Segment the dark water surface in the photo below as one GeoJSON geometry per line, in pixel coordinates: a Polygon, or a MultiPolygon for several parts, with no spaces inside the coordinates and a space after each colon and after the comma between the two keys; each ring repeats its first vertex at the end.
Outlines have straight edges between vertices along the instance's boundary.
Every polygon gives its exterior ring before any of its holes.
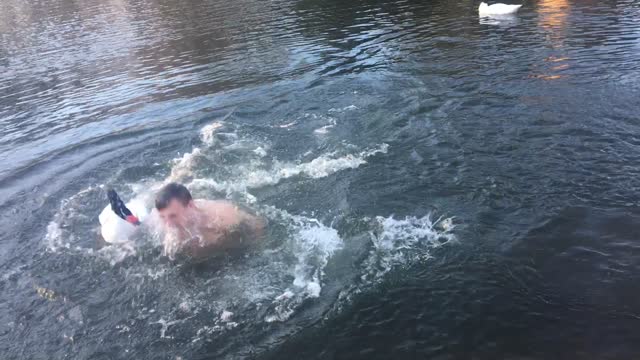
{"type": "Polygon", "coordinates": [[[634,359],[640,354],[640,7],[635,0],[528,0],[515,18],[478,18],[475,1],[167,0],[2,0],[0,9],[0,351],[5,359],[634,359]],[[162,258],[154,234],[144,235],[130,247],[102,247],[97,240],[98,215],[106,203],[104,187],[115,186],[126,198],[151,196],[156,186],[169,179],[183,181],[199,197],[226,197],[251,207],[270,220],[270,232],[263,244],[245,254],[220,257],[199,265],[162,258]]]}

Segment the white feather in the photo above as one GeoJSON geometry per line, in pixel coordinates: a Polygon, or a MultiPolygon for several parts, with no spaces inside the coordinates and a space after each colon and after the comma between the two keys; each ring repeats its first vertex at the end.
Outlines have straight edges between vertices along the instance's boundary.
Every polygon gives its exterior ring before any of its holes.
{"type": "Polygon", "coordinates": [[[509,5],[500,3],[496,4],[489,5],[483,1],[479,7],[479,15],[500,15],[513,14],[517,12],[523,5],[509,5]]]}
{"type": "MultiPolygon", "coordinates": [[[[117,216],[111,209],[110,205],[107,205],[99,215],[99,221],[101,225],[101,232],[102,236],[106,242],[114,244],[119,244],[127,242],[134,234],[138,230],[139,226],[135,226],[117,216]]],[[[126,204],[126,205],[137,218],[141,221],[149,214],[142,200],[135,199],[126,204]]]]}

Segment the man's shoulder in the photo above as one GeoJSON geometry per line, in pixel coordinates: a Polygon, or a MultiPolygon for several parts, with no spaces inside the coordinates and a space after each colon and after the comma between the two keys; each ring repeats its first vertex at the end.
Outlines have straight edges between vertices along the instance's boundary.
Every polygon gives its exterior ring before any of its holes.
{"type": "Polygon", "coordinates": [[[195,201],[198,206],[206,210],[213,211],[225,210],[236,209],[236,205],[230,201],[224,200],[217,200],[197,199],[195,201]]]}
{"type": "Polygon", "coordinates": [[[195,199],[194,202],[198,205],[206,205],[227,206],[232,206],[235,205],[231,202],[227,200],[221,200],[217,199],[213,200],[209,199],[195,199]]]}

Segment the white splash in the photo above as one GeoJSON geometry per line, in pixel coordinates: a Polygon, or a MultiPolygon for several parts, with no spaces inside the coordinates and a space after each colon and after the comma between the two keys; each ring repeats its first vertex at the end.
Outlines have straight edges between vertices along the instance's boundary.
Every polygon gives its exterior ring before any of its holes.
{"type": "Polygon", "coordinates": [[[358,108],[358,107],[354,105],[350,105],[342,108],[332,108],[327,111],[330,113],[341,113],[341,112],[357,110],[358,108]]]}
{"type": "Polygon", "coordinates": [[[328,133],[330,129],[331,129],[335,127],[335,124],[328,124],[330,125],[326,125],[314,130],[314,133],[323,135],[328,133]]]}
{"type": "Polygon", "coordinates": [[[282,180],[291,178],[297,176],[304,176],[315,179],[325,177],[345,169],[353,169],[367,163],[367,158],[380,153],[386,153],[388,150],[388,144],[383,144],[378,147],[370,150],[366,150],[356,154],[349,154],[344,156],[338,157],[333,154],[322,155],[308,162],[296,164],[294,163],[284,163],[275,161],[271,169],[267,170],[263,169],[257,169],[251,166],[242,169],[236,179],[218,181],[208,178],[196,178],[188,185],[195,187],[209,187],[218,191],[222,191],[228,194],[235,192],[243,192],[251,188],[258,188],[266,186],[278,184],[282,180]]]}
{"type": "Polygon", "coordinates": [[[325,226],[315,219],[304,219],[307,221],[299,223],[300,230],[297,232],[295,245],[296,249],[295,253],[299,261],[295,268],[293,285],[300,289],[304,290],[310,297],[318,297],[320,293],[321,287],[320,283],[324,274],[323,271],[330,257],[338,250],[342,248],[342,240],[335,229],[325,226]]]}
{"type": "Polygon", "coordinates": [[[231,320],[231,318],[234,314],[235,313],[225,310],[224,309],[220,316],[220,320],[223,322],[230,322],[231,320]]]}
{"type": "Polygon", "coordinates": [[[376,217],[375,221],[378,225],[378,230],[371,233],[373,248],[367,261],[367,272],[363,275],[363,279],[367,278],[371,280],[380,278],[394,268],[413,264],[431,258],[429,250],[439,247],[456,240],[455,235],[451,232],[455,227],[451,218],[432,220],[430,214],[420,218],[411,216],[401,220],[390,217],[376,217]]]}
{"type": "MultiPolygon", "coordinates": [[[[205,125],[200,131],[200,138],[204,145],[203,147],[194,147],[191,152],[183,154],[182,157],[173,160],[174,165],[172,167],[170,176],[165,182],[181,182],[193,173],[193,169],[197,162],[197,161],[203,154],[204,149],[210,148],[216,144],[216,138],[215,136],[218,131],[224,127],[225,123],[221,120],[205,125]]],[[[226,119],[232,114],[230,113],[224,117],[226,119]]]]}
{"type": "Polygon", "coordinates": [[[200,137],[203,143],[208,146],[212,146],[215,141],[215,134],[219,129],[223,128],[224,124],[222,121],[217,121],[203,127],[200,132],[200,137]]]}
{"type": "Polygon", "coordinates": [[[273,207],[268,207],[263,210],[268,217],[277,221],[287,221],[293,232],[289,247],[291,248],[296,259],[296,263],[293,269],[293,284],[273,299],[271,306],[272,311],[265,317],[265,322],[283,321],[287,320],[305,299],[320,297],[325,267],[335,252],[343,248],[343,241],[336,230],[323,224],[316,219],[291,214],[273,207]]]}
{"type": "Polygon", "coordinates": [[[326,134],[328,133],[330,129],[334,128],[337,124],[337,120],[335,118],[331,117],[329,117],[328,120],[328,124],[323,126],[319,128],[314,130],[314,133],[319,134],[326,134]]]}
{"type": "Polygon", "coordinates": [[[195,163],[198,157],[202,154],[202,150],[197,147],[190,152],[185,154],[180,158],[174,160],[174,164],[171,169],[171,173],[166,182],[180,182],[192,174],[192,170],[195,163]]]}
{"type": "Polygon", "coordinates": [[[108,262],[112,267],[130,256],[134,256],[137,252],[135,246],[131,243],[126,242],[119,244],[115,244],[108,246],[103,247],[94,253],[95,255],[104,260],[108,262]]]}
{"type": "Polygon", "coordinates": [[[166,333],[170,326],[171,326],[184,321],[185,320],[173,320],[169,321],[162,318],[155,322],[151,324],[157,324],[161,325],[160,334],[160,338],[165,338],[170,339],[174,338],[171,336],[167,336],[166,333]]]}
{"type": "Polygon", "coordinates": [[[55,252],[61,248],[70,248],[70,243],[64,243],[62,239],[62,231],[58,223],[54,220],[49,223],[47,227],[47,232],[45,236],[45,241],[47,249],[52,252],[55,252]]]}
{"type": "Polygon", "coordinates": [[[294,122],[284,123],[286,124],[277,125],[274,127],[282,128],[286,129],[291,127],[297,124],[297,121],[292,121],[294,122]]]}
{"type": "Polygon", "coordinates": [[[267,154],[267,152],[263,147],[259,146],[257,148],[252,151],[257,155],[261,157],[265,157],[267,154]]]}

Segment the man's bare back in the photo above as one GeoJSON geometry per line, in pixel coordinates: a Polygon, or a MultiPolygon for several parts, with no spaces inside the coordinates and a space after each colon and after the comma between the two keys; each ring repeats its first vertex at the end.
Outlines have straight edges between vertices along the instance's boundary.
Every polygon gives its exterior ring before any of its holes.
{"type": "Polygon", "coordinates": [[[261,236],[264,228],[264,223],[259,219],[241,210],[232,203],[225,201],[217,201],[198,199],[193,201],[199,213],[193,215],[193,222],[182,228],[177,232],[171,231],[166,234],[165,241],[165,249],[177,246],[191,255],[200,256],[215,250],[225,250],[242,247],[261,236]]]}
{"type": "Polygon", "coordinates": [[[253,242],[263,235],[265,224],[264,220],[241,209],[232,203],[227,201],[217,200],[191,199],[187,189],[178,184],[169,184],[160,192],[156,201],[156,214],[163,224],[165,232],[163,244],[165,254],[172,258],[178,253],[183,253],[195,257],[205,257],[213,252],[243,247],[253,242]]]}

